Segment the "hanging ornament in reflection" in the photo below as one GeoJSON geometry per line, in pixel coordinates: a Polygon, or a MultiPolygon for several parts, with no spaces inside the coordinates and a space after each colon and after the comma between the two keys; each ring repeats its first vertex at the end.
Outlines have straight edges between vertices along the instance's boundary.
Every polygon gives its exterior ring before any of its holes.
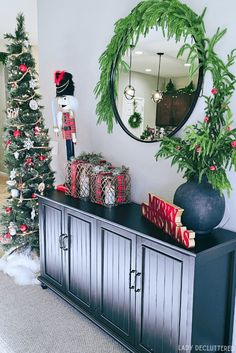
{"type": "Polygon", "coordinates": [[[135,88],[131,85],[132,65],[132,53],[134,46],[135,45],[130,45],[130,57],[129,74],[129,82],[128,86],[125,87],[124,94],[126,99],[128,100],[132,100],[135,96],[135,88]]]}
{"type": "Polygon", "coordinates": [[[151,97],[154,103],[159,103],[163,98],[163,93],[161,91],[157,90],[152,93],[152,97],[151,97]]]}
{"type": "Polygon", "coordinates": [[[159,57],[158,73],[157,80],[157,87],[156,91],[153,92],[151,97],[154,103],[159,103],[163,98],[163,92],[159,89],[160,79],[161,63],[161,57],[165,54],[163,53],[157,53],[157,54],[159,57]]]}

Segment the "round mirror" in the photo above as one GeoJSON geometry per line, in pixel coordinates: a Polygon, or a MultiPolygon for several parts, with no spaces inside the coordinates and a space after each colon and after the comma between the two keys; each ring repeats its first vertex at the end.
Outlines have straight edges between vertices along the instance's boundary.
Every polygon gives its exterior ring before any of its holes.
{"type": "MultiPolygon", "coordinates": [[[[136,45],[131,44],[129,49],[120,62],[119,69],[119,73],[115,78],[116,66],[116,59],[114,61],[110,79],[110,90],[113,109],[116,118],[124,130],[134,139],[145,142],[154,142],[159,140],[165,136],[172,136],[182,127],[190,116],[195,106],[200,93],[203,77],[203,73],[201,69],[197,70],[191,77],[189,73],[188,51],[184,51],[184,54],[180,57],[177,55],[185,43],[191,45],[194,39],[190,38],[183,39],[177,42],[175,39],[167,39],[163,36],[162,32],[152,28],[146,37],[140,36],[136,45]]],[[[196,59],[196,69],[200,60],[196,59]]]]}

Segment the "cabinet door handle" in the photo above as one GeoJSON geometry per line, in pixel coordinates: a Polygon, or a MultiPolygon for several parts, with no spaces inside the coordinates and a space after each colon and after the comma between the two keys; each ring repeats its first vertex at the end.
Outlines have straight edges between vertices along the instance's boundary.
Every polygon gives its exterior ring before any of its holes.
{"type": "Polygon", "coordinates": [[[68,241],[66,245],[65,240],[68,239],[68,235],[67,234],[63,234],[62,243],[63,247],[61,248],[65,251],[69,250],[68,249],[68,241]]]}
{"type": "Polygon", "coordinates": [[[59,237],[59,241],[60,249],[63,249],[63,238],[64,234],[61,234],[59,237]]]}
{"type": "MultiPolygon", "coordinates": [[[[142,290],[140,289],[142,288],[137,288],[137,278],[141,276],[141,273],[139,272],[137,272],[135,276],[135,292],[139,292],[142,290]]],[[[140,287],[140,285],[138,286],[140,287]]]]}
{"type": "Polygon", "coordinates": [[[132,274],[133,274],[137,271],[135,270],[131,270],[129,274],[129,289],[134,289],[135,287],[134,283],[133,285],[132,282],[132,274]]]}

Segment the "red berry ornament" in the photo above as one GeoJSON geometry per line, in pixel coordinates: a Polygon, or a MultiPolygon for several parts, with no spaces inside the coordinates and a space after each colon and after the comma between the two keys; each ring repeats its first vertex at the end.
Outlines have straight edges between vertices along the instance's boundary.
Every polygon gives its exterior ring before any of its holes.
{"type": "Polygon", "coordinates": [[[40,128],[37,126],[34,127],[34,132],[35,136],[39,135],[40,133],[40,128]]]}
{"type": "Polygon", "coordinates": [[[46,156],[42,155],[41,155],[37,158],[41,161],[44,161],[46,158],[46,156]]]}
{"type": "Polygon", "coordinates": [[[37,197],[37,196],[34,192],[31,197],[33,198],[31,199],[36,199],[37,197]]]}
{"type": "Polygon", "coordinates": [[[219,92],[218,91],[216,88],[213,88],[211,91],[212,94],[215,95],[219,92]]]}
{"type": "Polygon", "coordinates": [[[235,140],[231,142],[231,144],[232,148],[236,148],[236,140],[235,140]]]}
{"type": "Polygon", "coordinates": [[[207,123],[208,123],[210,119],[207,115],[204,119],[204,122],[207,123]]]}
{"type": "Polygon", "coordinates": [[[211,167],[210,165],[210,170],[213,171],[215,171],[217,169],[216,166],[212,165],[211,167]]]}
{"type": "Polygon", "coordinates": [[[25,232],[29,229],[28,228],[26,224],[22,224],[20,227],[21,232],[25,232]]]}
{"type": "Polygon", "coordinates": [[[10,144],[12,143],[10,139],[5,142],[6,146],[12,145],[10,144]]]}
{"type": "Polygon", "coordinates": [[[12,210],[12,208],[11,207],[7,207],[5,210],[6,214],[9,215],[11,214],[12,210]]]}
{"type": "Polygon", "coordinates": [[[5,239],[11,239],[11,234],[9,232],[5,234],[5,239]]]}
{"type": "Polygon", "coordinates": [[[196,146],[196,148],[195,149],[197,153],[200,153],[201,151],[201,147],[200,146],[196,146]]]}
{"type": "Polygon", "coordinates": [[[25,164],[29,166],[33,165],[33,159],[30,157],[25,159],[25,164]]]}
{"type": "Polygon", "coordinates": [[[21,136],[21,131],[17,129],[17,130],[14,131],[13,134],[14,137],[17,138],[21,136]]]}
{"type": "Polygon", "coordinates": [[[27,66],[25,64],[21,64],[20,66],[19,64],[19,70],[24,73],[28,70],[27,66]]]}

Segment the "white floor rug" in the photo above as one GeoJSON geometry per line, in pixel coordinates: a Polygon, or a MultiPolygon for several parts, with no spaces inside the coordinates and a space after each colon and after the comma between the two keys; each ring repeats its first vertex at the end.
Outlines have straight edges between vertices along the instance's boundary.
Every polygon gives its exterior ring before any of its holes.
{"type": "Polygon", "coordinates": [[[0,271],[2,271],[10,276],[14,278],[15,283],[19,285],[30,285],[39,284],[37,277],[40,270],[40,263],[39,259],[36,255],[31,253],[29,248],[22,251],[16,251],[11,254],[11,250],[4,255],[0,260],[0,271]]]}

